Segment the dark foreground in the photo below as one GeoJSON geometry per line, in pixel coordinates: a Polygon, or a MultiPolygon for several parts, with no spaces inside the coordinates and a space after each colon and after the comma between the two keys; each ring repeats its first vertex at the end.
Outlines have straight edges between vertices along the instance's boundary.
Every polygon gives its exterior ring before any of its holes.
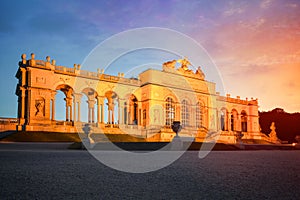
{"type": "Polygon", "coordinates": [[[21,146],[0,144],[0,199],[299,199],[300,193],[300,151],[213,151],[203,159],[198,159],[198,151],[188,151],[179,159],[169,166],[158,171],[142,174],[133,174],[116,171],[105,166],[93,158],[87,151],[73,150],[65,150],[63,145],[57,144],[56,148],[49,148],[44,144],[34,144],[22,144],[21,146]]]}

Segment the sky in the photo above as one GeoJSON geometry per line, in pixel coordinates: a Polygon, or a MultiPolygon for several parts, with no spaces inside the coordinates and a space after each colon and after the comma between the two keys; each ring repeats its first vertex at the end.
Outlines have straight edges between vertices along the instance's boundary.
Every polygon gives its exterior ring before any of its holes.
{"type": "Polygon", "coordinates": [[[267,111],[279,107],[288,112],[300,112],[300,2],[287,0],[239,1],[208,0],[204,1],[172,1],[168,0],[162,1],[149,0],[139,1],[135,0],[127,1],[83,1],[78,0],[68,1],[62,0],[42,1],[32,0],[24,1],[2,0],[0,16],[0,88],[1,92],[0,117],[17,117],[17,97],[15,93],[17,81],[15,77],[20,59],[21,54],[25,53],[29,56],[33,51],[36,55],[36,59],[44,59],[48,55],[55,59],[58,65],[72,67],[74,63],[82,63],[87,55],[100,43],[113,35],[129,29],[147,27],[157,27],[166,28],[181,32],[192,38],[202,45],[216,64],[223,80],[225,91],[233,97],[239,96],[243,99],[248,98],[258,98],[260,111],[267,111]]]}

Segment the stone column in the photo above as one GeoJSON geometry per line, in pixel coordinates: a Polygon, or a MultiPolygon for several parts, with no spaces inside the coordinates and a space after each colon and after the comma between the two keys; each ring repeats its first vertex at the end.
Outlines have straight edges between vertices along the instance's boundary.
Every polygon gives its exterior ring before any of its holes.
{"type": "Polygon", "coordinates": [[[137,102],[137,103],[138,117],[137,115],[138,124],[136,125],[142,125],[142,103],[141,102],[137,102]]]}
{"type": "Polygon", "coordinates": [[[120,124],[121,111],[120,108],[121,110],[120,105],[120,101],[118,104],[118,119],[117,123],[120,124]]]}
{"type": "Polygon", "coordinates": [[[20,114],[19,118],[20,118],[19,124],[22,125],[25,123],[25,105],[26,107],[25,102],[25,89],[22,87],[20,87],[21,97],[21,102],[19,102],[19,113],[20,111],[19,115],[20,114]]]}
{"type": "Polygon", "coordinates": [[[73,118],[75,123],[77,121],[76,112],[76,104],[77,104],[75,95],[74,94],[73,107],[74,113],[73,111],[74,116],[73,118]]]}
{"type": "Polygon", "coordinates": [[[252,116],[251,118],[248,114],[247,117],[247,132],[253,132],[252,127],[252,119],[251,121],[252,116]]]}
{"type": "Polygon", "coordinates": [[[55,120],[55,98],[53,98],[52,101],[52,113],[51,120],[55,120]]]}
{"type": "Polygon", "coordinates": [[[92,122],[91,121],[91,117],[89,116],[91,116],[90,111],[90,107],[88,107],[88,123],[92,122]]]}
{"type": "Polygon", "coordinates": [[[126,123],[127,125],[130,124],[130,107],[128,104],[127,107],[126,112],[127,110],[126,117],[127,115],[126,119],[126,123]]]}
{"type": "Polygon", "coordinates": [[[108,112],[108,124],[111,124],[111,114],[109,109],[108,112]]]}
{"type": "Polygon", "coordinates": [[[102,103],[101,106],[101,123],[104,123],[104,103],[102,103]]]}
{"type": "Polygon", "coordinates": [[[25,123],[30,124],[30,116],[31,118],[30,112],[31,114],[30,110],[31,102],[32,104],[31,97],[31,91],[32,93],[31,88],[29,88],[28,91],[27,99],[27,103],[26,108],[27,106],[27,111],[25,115],[26,115],[25,118],[26,118],[25,123]]]}
{"type": "Polygon", "coordinates": [[[133,108],[132,103],[130,100],[127,107],[127,111],[128,115],[126,116],[128,116],[127,120],[127,124],[131,124],[132,120],[132,106],[133,108]]]}
{"type": "Polygon", "coordinates": [[[94,117],[94,108],[95,107],[91,108],[92,114],[92,123],[94,123],[95,122],[94,117]]]}
{"type": "Polygon", "coordinates": [[[88,119],[89,123],[94,123],[94,110],[95,100],[93,99],[91,99],[87,101],[88,105],[88,113],[89,111],[88,115],[88,119]]]}
{"type": "Polygon", "coordinates": [[[24,88],[21,88],[21,118],[24,119],[25,115],[25,92],[24,88]]]}
{"type": "Polygon", "coordinates": [[[108,108],[108,122],[109,124],[113,124],[114,122],[114,104],[113,99],[112,97],[108,97],[108,104],[107,102],[108,108]]]}
{"type": "Polygon", "coordinates": [[[70,121],[73,121],[72,106],[73,105],[69,105],[70,115],[70,121]]]}
{"type": "Polygon", "coordinates": [[[66,121],[69,121],[69,108],[66,104],[66,121]]]}
{"type": "Polygon", "coordinates": [[[123,124],[128,124],[128,105],[126,104],[124,104],[123,113],[123,124]]]}
{"type": "Polygon", "coordinates": [[[228,129],[228,114],[227,110],[225,110],[224,117],[224,130],[227,131],[228,129]]]}
{"type": "Polygon", "coordinates": [[[104,97],[97,96],[97,122],[99,123],[103,123],[104,119],[104,108],[103,110],[104,97]]]}
{"type": "Polygon", "coordinates": [[[72,113],[72,97],[67,97],[65,98],[66,104],[66,121],[71,121],[73,120],[72,113]]]}
{"type": "Polygon", "coordinates": [[[114,123],[114,108],[113,106],[112,113],[112,120],[111,121],[113,125],[114,123]]]}
{"type": "Polygon", "coordinates": [[[81,101],[79,99],[78,104],[78,114],[77,121],[81,122],[79,121],[81,121],[80,117],[81,119],[80,112],[81,114],[80,107],[81,101]]]}
{"type": "Polygon", "coordinates": [[[231,113],[228,113],[228,125],[227,123],[228,127],[228,131],[232,131],[231,128],[231,113]]]}
{"type": "Polygon", "coordinates": [[[120,100],[119,102],[119,124],[123,124],[123,115],[124,109],[122,105],[120,104],[120,100]]]}
{"type": "Polygon", "coordinates": [[[241,125],[240,114],[237,114],[236,123],[236,129],[237,131],[241,131],[241,125]]]}
{"type": "Polygon", "coordinates": [[[119,116],[119,124],[124,124],[124,114],[125,116],[124,111],[124,106],[125,100],[123,99],[119,99],[118,104],[118,106],[119,110],[118,108],[119,116]]]}
{"type": "Polygon", "coordinates": [[[80,106],[82,94],[78,93],[75,93],[74,96],[74,121],[80,121],[80,106]]]}
{"type": "Polygon", "coordinates": [[[100,111],[101,113],[100,108],[100,98],[101,97],[97,96],[97,123],[100,123],[100,111]]]}
{"type": "Polygon", "coordinates": [[[26,84],[26,69],[24,68],[20,68],[22,74],[22,78],[20,79],[22,79],[21,83],[22,85],[21,86],[27,85],[26,84]]]}

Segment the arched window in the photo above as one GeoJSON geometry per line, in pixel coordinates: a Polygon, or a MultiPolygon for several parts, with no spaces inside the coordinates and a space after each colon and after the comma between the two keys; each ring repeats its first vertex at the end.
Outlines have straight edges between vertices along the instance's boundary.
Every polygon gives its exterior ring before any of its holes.
{"type": "Polygon", "coordinates": [[[137,125],[138,123],[138,103],[137,99],[135,95],[131,95],[129,99],[129,104],[128,102],[129,108],[128,112],[129,116],[128,118],[129,120],[129,124],[137,125]]]}
{"type": "Polygon", "coordinates": [[[224,110],[221,110],[221,116],[220,120],[222,120],[220,122],[221,126],[221,130],[224,131],[225,131],[225,115],[224,110]]]}
{"type": "Polygon", "coordinates": [[[203,114],[202,109],[203,111],[203,106],[198,102],[196,105],[196,126],[197,128],[201,128],[202,126],[202,122],[203,114]]]}
{"type": "Polygon", "coordinates": [[[143,111],[143,126],[146,126],[147,115],[146,110],[145,108],[143,111]]]}
{"type": "Polygon", "coordinates": [[[241,114],[241,120],[242,132],[247,132],[247,115],[245,111],[242,111],[241,114]]]}
{"type": "Polygon", "coordinates": [[[188,102],[185,100],[183,100],[181,104],[181,113],[182,127],[190,126],[189,125],[189,113],[188,102]]]}
{"type": "Polygon", "coordinates": [[[220,112],[221,116],[220,115],[220,120],[221,130],[226,131],[228,130],[228,114],[226,109],[224,108],[222,108],[220,112]]]}
{"type": "Polygon", "coordinates": [[[175,118],[175,104],[173,99],[169,97],[166,100],[166,125],[168,125],[168,126],[172,125],[173,122],[175,118]]]}

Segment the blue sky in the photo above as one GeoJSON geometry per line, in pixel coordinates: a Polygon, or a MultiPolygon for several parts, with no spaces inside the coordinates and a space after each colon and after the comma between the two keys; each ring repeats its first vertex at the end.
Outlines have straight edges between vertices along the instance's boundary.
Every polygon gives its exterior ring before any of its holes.
{"type": "Polygon", "coordinates": [[[276,107],[283,107],[286,111],[295,112],[300,111],[299,77],[300,71],[300,3],[296,1],[278,1],[274,0],[256,1],[136,1],[66,1],[62,0],[46,1],[4,1],[0,3],[1,7],[0,20],[0,65],[1,69],[0,80],[1,97],[0,116],[5,117],[16,117],[17,103],[17,98],[14,93],[17,81],[14,76],[18,68],[17,64],[22,53],[29,55],[33,51],[38,59],[44,59],[48,55],[55,59],[58,65],[72,67],[74,63],[81,63],[91,50],[101,42],[111,36],[125,30],[143,27],[158,27],[169,28],[183,33],[193,38],[206,49],[219,68],[223,79],[226,92],[234,96],[238,95],[242,98],[249,97],[259,98],[260,110],[269,110],[276,107]]]}

